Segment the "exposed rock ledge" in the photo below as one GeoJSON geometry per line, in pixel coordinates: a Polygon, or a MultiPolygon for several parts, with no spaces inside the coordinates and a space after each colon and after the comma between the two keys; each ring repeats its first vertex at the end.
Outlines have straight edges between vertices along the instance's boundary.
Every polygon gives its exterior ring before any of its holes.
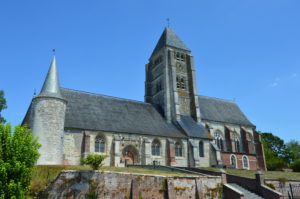
{"type": "Polygon", "coordinates": [[[178,199],[193,199],[212,198],[208,195],[214,195],[213,198],[217,198],[217,193],[219,189],[221,181],[221,177],[203,176],[190,176],[186,177],[178,176],[169,177],[157,175],[150,175],[134,174],[115,172],[87,171],[62,171],[59,175],[46,189],[44,193],[40,198],[49,198],[53,199],[62,198],[83,199],[87,198],[108,199],[114,198],[119,199],[171,199],[175,198],[178,199]]]}

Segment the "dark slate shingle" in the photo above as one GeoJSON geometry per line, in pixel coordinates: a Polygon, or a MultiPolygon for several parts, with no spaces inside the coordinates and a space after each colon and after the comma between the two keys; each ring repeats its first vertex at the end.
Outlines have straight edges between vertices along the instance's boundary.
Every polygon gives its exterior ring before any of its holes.
{"type": "Polygon", "coordinates": [[[189,136],[189,137],[200,138],[209,138],[206,131],[205,127],[202,124],[198,124],[191,116],[185,115],[181,115],[181,118],[179,122],[180,125],[189,136]]]}
{"type": "Polygon", "coordinates": [[[157,44],[152,53],[152,55],[153,55],[163,47],[167,46],[174,47],[180,49],[187,50],[185,51],[190,51],[190,50],[183,42],[174,32],[171,28],[167,27],[166,27],[159,40],[157,44]]]}
{"type": "Polygon", "coordinates": [[[201,116],[202,119],[207,120],[219,122],[229,123],[248,126],[254,126],[247,118],[240,109],[237,105],[237,104],[231,101],[203,96],[199,96],[199,104],[200,108],[201,116]]]}
{"type": "Polygon", "coordinates": [[[166,121],[151,104],[136,101],[117,98],[101,95],[66,89],[62,88],[61,90],[63,97],[68,101],[67,106],[65,122],[65,128],[73,128],[114,132],[119,132],[150,135],[174,137],[184,137],[184,135],[172,124],[166,122],[166,121]]]}

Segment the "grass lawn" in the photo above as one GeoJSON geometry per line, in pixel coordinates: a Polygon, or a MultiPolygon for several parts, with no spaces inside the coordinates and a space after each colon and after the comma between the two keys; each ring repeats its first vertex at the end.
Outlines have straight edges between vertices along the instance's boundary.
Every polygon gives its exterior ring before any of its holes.
{"type": "MultiPolygon", "coordinates": [[[[54,165],[48,166],[50,165],[46,166],[35,166],[34,171],[32,177],[30,192],[30,195],[34,196],[37,193],[42,190],[51,182],[55,179],[62,170],[77,170],[86,171],[91,170],[91,168],[87,166],[74,166],[58,165],[54,165]]],[[[194,174],[190,174],[173,172],[164,171],[160,170],[146,169],[139,168],[117,167],[103,167],[99,170],[101,171],[105,171],[120,172],[131,173],[148,174],[153,175],[174,176],[195,176],[194,174]]]]}
{"type": "MultiPolygon", "coordinates": [[[[265,175],[265,179],[274,179],[285,178],[289,180],[300,180],[300,172],[292,172],[274,171],[267,171],[262,173],[266,174],[265,175]]],[[[229,169],[223,169],[229,174],[251,178],[255,178],[255,175],[256,171],[248,170],[229,169]]],[[[214,171],[220,171],[220,168],[206,167],[204,168],[200,168],[214,171]]]]}

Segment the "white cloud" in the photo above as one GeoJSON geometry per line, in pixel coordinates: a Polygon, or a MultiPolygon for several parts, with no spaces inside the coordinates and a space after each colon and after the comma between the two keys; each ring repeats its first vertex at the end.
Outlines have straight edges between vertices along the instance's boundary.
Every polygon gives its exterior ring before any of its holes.
{"type": "Polygon", "coordinates": [[[297,78],[298,76],[298,74],[296,73],[294,73],[289,77],[293,78],[297,78]]]}
{"type": "Polygon", "coordinates": [[[279,83],[278,82],[274,82],[270,84],[270,87],[275,87],[279,85],[279,83]]]}
{"type": "Polygon", "coordinates": [[[276,78],[275,79],[269,86],[271,87],[275,87],[279,85],[280,78],[278,77],[276,78]]]}

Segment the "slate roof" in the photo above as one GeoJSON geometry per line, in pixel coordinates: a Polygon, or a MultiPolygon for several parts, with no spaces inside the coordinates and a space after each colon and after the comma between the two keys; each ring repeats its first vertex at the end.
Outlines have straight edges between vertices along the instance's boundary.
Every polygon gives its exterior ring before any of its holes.
{"type": "Polygon", "coordinates": [[[163,47],[167,46],[174,47],[180,49],[187,50],[185,51],[190,51],[190,50],[183,42],[174,32],[171,28],[167,27],[166,27],[159,40],[157,44],[152,53],[152,55],[153,55],[163,47]]]}
{"type": "Polygon", "coordinates": [[[53,97],[62,98],[60,91],[60,89],[58,75],[56,61],[55,57],[53,57],[51,64],[48,71],[47,75],[40,93],[39,96],[44,96],[53,97]]]}
{"type": "Polygon", "coordinates": [[[205,120],[235,124],[249,126],[254,126],[247,118],[240,109],[237,105],[237,104],[231,101],[227,100],[219,99],[203,96],[198,96],[201,115],[201,118],[205,120]]]}
{"type": "Polygon", "coordinates": [[[209,138],[206,131],[205,127],[201,124],[197,123],[191,116],[185,115],[181,115],[181,118],[179,122],[180,125],[183,129],[188,135],[189,137],[200,138],[209,138]]]}
{"type": "Polygon", "coordinates": [[[65,121],[65,128],[74,128],[90,130],[97,130],[113,132],[122,132],[138,134],[173,137],[185,137],[173,124],[167,123],[165,119],[157,112],[153,105],[147,103],[130,100],[111,97],[107,96],[72,90],[61,88],[62,96],[68,101],[67,105],[65,121]]]}

